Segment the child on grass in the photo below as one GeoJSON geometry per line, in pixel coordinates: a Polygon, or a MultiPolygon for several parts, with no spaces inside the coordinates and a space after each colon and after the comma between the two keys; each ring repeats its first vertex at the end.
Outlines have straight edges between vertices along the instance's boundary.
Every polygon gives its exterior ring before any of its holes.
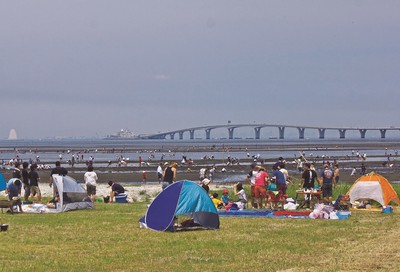
{"type": "Polygon", "coordinates": [[[221,200],[226,206],[229,202],[229,193],[228,189],[225,188],[224,190],[223,188],[221,200]]]}
{"type": "Polygon", "coordinates": [[[220,209],[224,207],[226,205],[219,199],[218,198],[218,193],[214,193],[212,196],[212,201],[217,209],[220,209]]]}
{"type": "Polygon", "coordinates": [[[239,197],[239,200],[238,201],[243,203],[247,203],[247,198],[244,188],[243,190],[243,186],[242,183],[238,182],[236,185],[235,190],[235,195],[239,197]]]}

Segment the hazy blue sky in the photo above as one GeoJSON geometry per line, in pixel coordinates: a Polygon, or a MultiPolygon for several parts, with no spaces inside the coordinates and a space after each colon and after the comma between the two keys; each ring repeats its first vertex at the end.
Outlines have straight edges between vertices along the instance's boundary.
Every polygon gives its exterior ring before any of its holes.
{"type": "Polygon", "coordinates": [[[366,127],[399,126],[400,78],[400,1],[271,1],[217,0],[209,1],[169,0],[152,1],[114,0],[59,1],[55,0],[13,1],[0,0],[0,104],[2,112],[0,138],[7,138],[11,128],[15,128],[19,138],[37,138],[53,136],[105,136],[126,127],[136,133],[150,133],[199,126],[232,123],[269,123],[274,124],[366,127]]]}

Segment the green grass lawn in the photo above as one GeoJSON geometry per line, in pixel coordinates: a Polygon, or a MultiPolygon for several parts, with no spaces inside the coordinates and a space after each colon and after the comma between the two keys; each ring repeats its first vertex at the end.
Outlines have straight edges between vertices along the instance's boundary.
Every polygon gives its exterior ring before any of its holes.
{"type": "Polygon", "coordinates": [[[275,219],[271,218],[244,218],[220,217],[221,228],[217,230],[188,231],[172,233],[138,229],[138,219],[145,214],[147,203],[121,204],[95,203],[96,209],[55,214],[1,214],[2,221],[9,224],[9,231],[0,233],[0,271],[214,271],[218,270],[231,271],[398,271],[400,267],[400,256],[397,249],[400,244],[400,209],[396,206],[393,214],[383,214],[379,212],[355,211],[348,220],[275,219]]]}

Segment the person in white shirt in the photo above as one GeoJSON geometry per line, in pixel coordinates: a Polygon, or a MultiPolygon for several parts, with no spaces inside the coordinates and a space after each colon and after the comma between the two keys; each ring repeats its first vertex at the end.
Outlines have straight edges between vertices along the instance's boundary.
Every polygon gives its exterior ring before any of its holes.
{"type": "Polygon", "coordinates": [[[96,191],[96,187],[98,178],[96,173],[95,173],[92,165],[89,165],[87,171],[84,175],[84,179],[87,189],[87,194],[91,199],[93,203],[95,201],[96,191]]]}
{"type": "Polygon", "coordinates": [[[158,182],[161,183],[163,175],[162,163],[159,163],[158,167],[157,168],[157,172],[158,182]]]}

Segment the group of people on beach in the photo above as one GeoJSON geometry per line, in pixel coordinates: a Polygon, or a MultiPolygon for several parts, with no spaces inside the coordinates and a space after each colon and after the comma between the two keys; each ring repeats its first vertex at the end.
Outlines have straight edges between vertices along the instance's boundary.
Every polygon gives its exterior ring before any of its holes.
{"type": "MultiPolygon", "coordinates": [[[[285,204],[287,196],[287,185],[295,185],[295,179],[290,177],[286,167],[286,162],[281,156],[278,161],[272,165],[271,175],[268,174],[266,168],[255,161],[250,165],[250,170],[244,181],[250,185],[250,203],[252,208],[260,209],[264,208],[269,209],[276,209],[278,203],[285,204]]],[[[326,204],[332,202],[333,191],[340,178],[340,173],[338,164],[331,165],[330,161],[324,161],[322,169],[317,173],[314,163],[304,162],[302,170],[301,180],[298,180],[298,185],[305,193],[305,200],[304,204],[307,204],[307,208],[311,208],[311,191],[317,191],[321,193],[323,198],[321,200],[326,204]]],[[[243,208],[247,206],[248,201],[246,193],[241,182],[234,185],[234,196],[238,197],[237,203],[243,203],[243,208]]],[[[217,208],[226,207],[228,190],[224,188],[222,198],[218,200],[218,194],[213,192],[212,196],[213,201],[217,208]]],[[[200,185],[208,192],[211,179],[205,178],[201,180],[200,185]]]]}
{"type": "MultiPolygon", "coordinates": [[[[15,162],[12,177],[8,182],[6,186],[6,193],[10,201],[14,201],[15,204],[17,204],[20,212],[23,212],[22,207],[22,203],[21,198],[22,188],[24,188],[24,201],[28,203],[30,198],[32,203],[37,196],[38,203],[42,203],[42,199],[41,192],[39,186],[40,179],[39,175],[37,171],[38,167],[36,163],[30,164],[27,162],[22,162],[22,171],[20,168],[21,165],[20,162],[15,162]]],[[[52,186],[52,175],[54,174],[67,175],[68,171],[64,167],[63,168],[58,160],[55,165],[57,166],[51,170],[50,176],[50,180],[49,185],[52,186]]]]}
{"type": "MultiPolygon", "coordinates": [[[[245,180],[250,184],[251,192],[251,207],[258,208],[263,208],[263,201],[265,208],[272,207],[275,202],[281,202],[283,205],[286,201],[287,195],[286,191],[288,185],[294,185],[294,179],[290,177],[288,172],[286,169],[286,162],[281,156],[278,161],[272,165],[272,174],[270,178],[265,168],[255,162],[251,164],[251,170],[245,180]]],[[[301,179],[298,184],[304,191],[321,190],[324,203],[332,202],[332,195],[333,189],[339,181],[340,174],[338,164],[331,165],[330,161],[325,161],[323,164],[323,168],[318,175],[313,163],[304,162],[303,166],[301,179]]],[[[311,195],[306,195],[307,199],[306,200],[307,207],[310,208],[311,200],[311,195]]]]}
{"type": "MultiPolygon", "coordinates": [[[[39,167],[34,163],[30,164],[27,162],[22,162],[22,170],[20,161],[15,161],[12,174],[12,178],[7,182],[5,192],[8,197],[8,200],[13,202],[18,206],[19,212],[23,213],[21,200],[22,194],[22,188],[24,189],[23,200],[27,203],[33,203],[36,197],[38,203],[42,204],[42,195],[39,187],[40,179],[37,169],[39,167]]],[[[90,164],[83,176],[86,187],[88,198],[88,200],[94,202],[96,199],[96,189],[98,177],[94,170],[94,166],[90,164]]],[[[107,202],[113,202],[115,196],[126,192],[123,186],[113,181],[109,181],[108,184],[111,189],[110,191],[110,195],[107,202]]],[[[53,187],[53,175],[57,174],[58,175],[65,176],[68,174],[68,170],[61,166],[61,161],[55,161],[55,167],[50,171],[49,186],[53,187]]],[[[57,195],[58,193],[57,189],[54,189],[54,198],[49,202],[55,203],[58,199],[57,195]]]]}

